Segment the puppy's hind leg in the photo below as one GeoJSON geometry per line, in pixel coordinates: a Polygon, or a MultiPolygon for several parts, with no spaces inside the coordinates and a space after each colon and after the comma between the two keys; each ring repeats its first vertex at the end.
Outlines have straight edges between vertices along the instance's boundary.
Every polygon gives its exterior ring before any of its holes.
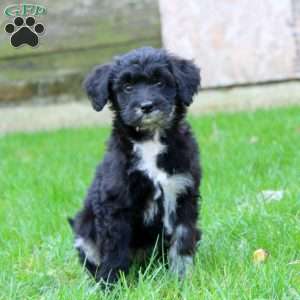
{"type": "Polygon", "coordinates": [[[99,248],[96,244],[96,238],[94,218],[95,218],[90,207],[85,206],[83,210],[77,214],[75,218],[68,220],[73,230],[75,237],[74,247],[78,252],[80,262],[85,266],[92,276],[96,277],[96,274],[100,264],[100,253],[99,248]]]}
{"type": "Polygon", "coordinates": [[[128,221],[125,220],[125,218],[118,216],[119,217],[108,214],[106,216],[102,215],[101,222],[98,223],[96,227],[100,235],[99,238],[101,241],[101,263],[98,271],[96,277],[96,281],[101,281],[107,283],[115,283],[119,277],[119,273],[122,272],[127,273],[131,264],[130,242],[131,236],[131,227],[128,221]]]}

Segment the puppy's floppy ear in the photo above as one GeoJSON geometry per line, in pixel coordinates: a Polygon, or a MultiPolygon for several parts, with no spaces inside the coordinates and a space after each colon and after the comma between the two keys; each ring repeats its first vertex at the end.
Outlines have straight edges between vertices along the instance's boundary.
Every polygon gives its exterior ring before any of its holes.
{"type": "Polygon", "coordinates": [[[100,65],[95,67],[87,76],[83,84],[89,98],[90,98],[93,108],[97,111],[101,111],[107,102],[109,97],[109,79],[111,71],[111,64],[106,64],[104,65],[100,65]]]}
{"type": "Polygon", "coordinates": [[[184,105],[189,106],[192,102],[194,94],[196,94],[200,86],[200,69],[190,60],[182,59],[175,57],[171,57],[171,65],[173,74],[175,77],[177,86],[177,90],[178,96],[184,105]]]}

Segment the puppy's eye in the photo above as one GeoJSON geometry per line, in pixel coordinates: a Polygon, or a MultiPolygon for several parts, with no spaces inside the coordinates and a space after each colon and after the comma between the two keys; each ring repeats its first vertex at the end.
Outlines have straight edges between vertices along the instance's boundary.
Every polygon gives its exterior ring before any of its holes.
{"type": "Polygon", "coordinates": [[[160,80],[158,80],[154,82],[154,85],[158,87],[161,87],[165,84],[160,80]]]}
{"type": "Polygon", "coordinates": [[[128,93],[132,92],[133,88],[133,86],[129,84],[125,84],[123,87],[123,90],[127,93],[128,93]]]}

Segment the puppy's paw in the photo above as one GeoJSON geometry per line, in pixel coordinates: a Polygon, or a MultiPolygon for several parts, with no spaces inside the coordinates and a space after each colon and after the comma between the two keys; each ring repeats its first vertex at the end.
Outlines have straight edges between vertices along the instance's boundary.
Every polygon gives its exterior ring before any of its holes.
{"type": "Polygon", "coordinates": [[[175,274],[181,279],[183,279],[191,267],[193,263],[193,259],[192,256],[186,255],[179,255],[171,256],[171,254],[169,258],[170,268],[171,272],[175,274]]]}

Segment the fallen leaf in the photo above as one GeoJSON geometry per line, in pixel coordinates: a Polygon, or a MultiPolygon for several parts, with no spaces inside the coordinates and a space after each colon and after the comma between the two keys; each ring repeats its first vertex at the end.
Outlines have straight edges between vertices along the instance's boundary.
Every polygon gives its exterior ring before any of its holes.
{"type": "Polygon", "coordinates": [[[256,144],[259,140],[260,139],[256,136],[252,136],[249,141],[250,144],[256,144]]]}
{"type": "Polygon", "coordinates": [[[269,254],[266,250],[262,249],[256,249],[258,250],[254,251],[253,255],[253,259],[254,263],[258,264],[260,263],[264,263],[267,259],[269,255],[269,254]]]}
{"type": "Polygon", "coordinates": [[[259,198],[266,202],[279,201],[283,198],[284,194],[284,191],[282,190],[264,190],[266,191],[261,191],[258,196],[259,196],[259,198]]]}

